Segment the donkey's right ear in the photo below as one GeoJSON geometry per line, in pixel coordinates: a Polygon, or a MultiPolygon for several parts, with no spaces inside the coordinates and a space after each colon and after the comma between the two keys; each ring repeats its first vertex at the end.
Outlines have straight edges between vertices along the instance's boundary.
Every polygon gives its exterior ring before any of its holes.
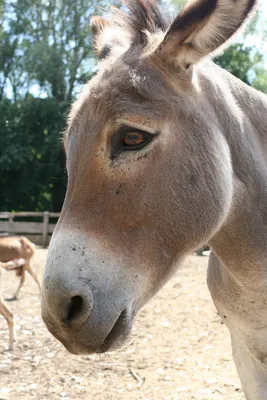
{"type": "Polygon", "coordinates": [[[93,48],[99,60],[106,58],[115,50],[125,51],[129,46],[127,38],[124,32],[118,27],[115,24],[111,23],[104,18],[99,16],[93,16],[90,21],[90,25],[92,30],[93,42],[93,48]]]}
{"type": "Polygon", "coordinates": [[[201,59],[209,54],[214,55],[228,44],[228,41],[244,23],[255,8],[258,2],[257,0],[190,0],[185,6],[170,26],[163,40],[156,50],[157,55],[166,61],[177,65],[189,67],[191,64],[195,64],[201,59]]]}

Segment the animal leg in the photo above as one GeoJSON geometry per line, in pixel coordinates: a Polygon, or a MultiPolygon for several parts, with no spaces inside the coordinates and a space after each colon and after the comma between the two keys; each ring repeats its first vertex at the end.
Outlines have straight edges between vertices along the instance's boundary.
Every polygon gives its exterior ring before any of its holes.
{"type": "Polygon", "coordinates": [[[25,265],[24,265],[21,270],[20,275],[20,279],[21,279],[17,290],[14,295],[12,299],[12,300],[16,300],[18,297],[18,295],[20,291],[22,286],[23,286],[25,279],[25,265]]]}
{"type": "Polygon", "coordinates": [[[13,344],[15,340],[14,325],[14,320],[12,312],[9,309],[6,305],[4,301],[2,296],[0,296],[0,312],[6,320],[8,325],[9,333],[9,343],[8,350],[12,350],[13,348],[13,344]]]}
{"type": "Polygon", "coordinates": [[[252,355],[250,351],[246,347],[239,338],[232,336],[232,342],[233,356],[236,366],[241,382],[243,390],[247,400],[267,400],[267,365],[252,355]]]}
{"type": "Polygon", "coordinates": [[[26,269],[28,272],[32,277],[37,284],[39,288],[40,294],[41,292],[41,286],[38,278],[34,271],[32,269],[29,263],[26,264],[26,269]]]}

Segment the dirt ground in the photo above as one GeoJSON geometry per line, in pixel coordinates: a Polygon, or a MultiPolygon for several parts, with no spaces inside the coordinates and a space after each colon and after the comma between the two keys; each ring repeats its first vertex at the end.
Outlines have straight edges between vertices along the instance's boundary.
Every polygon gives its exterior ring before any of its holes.
{"type": "MultiPolygon", "coordinates": [[[[40,300],[37,286],[29,275],[18,301],[9,303],[11,309],[16,313],[17,329],[17,341],[13,353],[3,351],[8,339],[6,323],[0,315],[0,399],[17,400],[31,399],[98,400],[180,400],[187,399],[210,400],[239,400],[244,399],[232,359],[229,334],[217,315],[206,286],[206,271],[208,257],[190,256],[176,275],[140,313],[135,322],[131,340],[128,347],[119,352],[98,356],[74,356],[69,354],[58,341],[49,334],[40,318],[40,300]]],[[[13,272],[5,273],[1,281],[1,289],[6,297],[12,295],[18,282],[13,272]]],[[[36,254],[32,263],[41,278],[46,251],[39,249],[36,254]]]]}

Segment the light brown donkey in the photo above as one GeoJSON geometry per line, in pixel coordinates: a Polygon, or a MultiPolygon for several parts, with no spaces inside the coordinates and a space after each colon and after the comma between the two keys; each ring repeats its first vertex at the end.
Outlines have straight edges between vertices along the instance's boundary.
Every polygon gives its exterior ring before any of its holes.
{"type": "MultiPolygon", "coordinates": [[[[8,350],[12,350],[14,341],[15,341],[14,322],[14,316],[13,314],[7,306],[5,302],[1,293],[0,291],[0,313],[6,320],[8,325],[9,333],[9,343],[8,350]]],[[[19,259],[15,259],[15,260],[4,263],[0,262],[0,278],[1,276],[1,269],[7,270],[8,271],[16,269],[17,272],[21,269],[26,262],[26,260],[21,258],[19,259]]]]}
{"type": "Polygon", "coordinates": [[[13,261],[21,258],[25,260],[25,262],[22,267],[16,270],[17,276],[21,277],[20,278],[20,282],[17,290],[12,299],[16,299],[25,280],[25,276],[26,270],[32,276],[41,291],[40,283],[37,276],[30,265],[30,261],[33,256],[35,252],[35,245],[25,237],[0,237],[0,262],[4,263],[9,261],[13,261]]]}
{"type": "Polygon", "coordinates": [[[240,27],[257,4],[255,0],[191,0],[171,24],[161,13],[153,0],[129,0],[127,12],[119,12],[109,21],[94,17],[92,24],[95,49],[101,60],[99,73],[85,87],[70,113],[67,132],[64,138],[67,157],[68,187],[63,209],[49,248],[42,295],[42,314],[47,327],[72,353],[79,354],[108,351],[120,345],[131,330],[133,318],[141,307],[155,294],[177,269],[179,264],[188,253],[206,243],[212,247],[208,276],[208,286],[217,309],[231,333],[234,357],[246,397],[250,400],[267,400],[267,97],[246,85],[214,64],[210,59],[240,27]]]}

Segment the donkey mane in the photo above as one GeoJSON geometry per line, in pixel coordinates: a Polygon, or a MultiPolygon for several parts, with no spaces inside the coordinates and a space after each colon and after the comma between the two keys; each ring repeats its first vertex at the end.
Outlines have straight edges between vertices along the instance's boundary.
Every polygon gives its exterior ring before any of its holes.
{"type": "Polygon", "coordinates": [[[130,34],[132,40],[132,44],[141,44],[146,45],[147,41],[146,31],[153,35],[161,31],[165,33],[173,20],[167,11],[155,0],[127,0],[123,2],[125,7],[119,9],[115,7],[113,14],[113,19],[115,24],[121,26],[123,30],[130,34]]]}

